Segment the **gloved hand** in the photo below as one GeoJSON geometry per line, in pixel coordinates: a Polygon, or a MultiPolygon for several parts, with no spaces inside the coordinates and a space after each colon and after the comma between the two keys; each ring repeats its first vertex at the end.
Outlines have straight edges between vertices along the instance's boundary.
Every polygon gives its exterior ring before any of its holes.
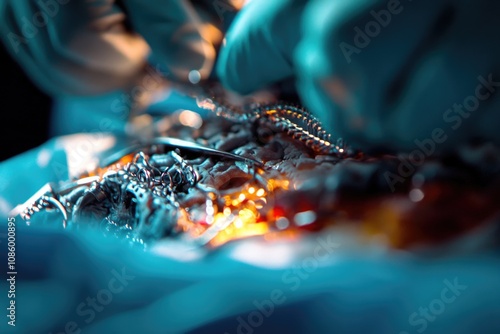
{"type": "Polygon", "coordinates": [[[463,1],[357,0],[353,1],[305,0],[278,0],[274,1],[254,0],[240,12],[228,33],[217,67],[217,72],[225,86],[241,93],[247,93],[291,76],[298,78],[298,90],[304,102],[324,123],[334,136],[344,137],[348,142],[362,149],[383,146],[401,150],[417,150],[426,155],[453,147],[475,137],[491,139],[500,145],[500,133],[498,129],[500,102],[498,91],[500,84],[500,49],[496,36],[500,23],[497,19],[500,9],[500,5],[485,0],[477,2],[463,1]]]}
{"type": "Polygon", "coordinates": [[[202,79],[209,75],[213,65],[215,53],[211,40],[213,34],[207,33],[199,16],[190,2],[182,0],[154,0],[150,1],[128,0],[120,1],[124,6],[118,6],[116,0],[32,0],[1,0],[0,5],[0,32],[5,44],[15,59],[19,61],[30,77],[43,89],[51,95],[72,94],[84,95],[91,94],[98,94],[126,87],[141,72],[151,46],[153,54],[163,67],[167,68],[171,78],[187,81],[190,70],[198,70],[202,79]],[[130,22],[134,32],[127,29],[126,22],[130,22]]]}

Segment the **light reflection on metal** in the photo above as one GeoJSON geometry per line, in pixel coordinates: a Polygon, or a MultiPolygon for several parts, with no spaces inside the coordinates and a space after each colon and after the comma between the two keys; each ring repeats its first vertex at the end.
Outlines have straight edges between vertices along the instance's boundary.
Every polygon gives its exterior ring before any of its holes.
{"type": "Polygon", "coordinates": [[[308,211],[296,213],[294,217],[294,221],[297,226],[305,226],[311,224],[315,222],[317,217],[315,212],[311,210],[308,210],[308,211]]]}
{"type": "Polygon", "coordinates": [[[179,120],[182,125],[197,129],[201,127],[203,123],[202,119],[200,115],[192,111],[188,110],[183,110],[179,115],[179,120]]]}
{"type": "Polygon", "coordinates": [[[198,84],[201,80],[201,76],[200,72],[196,70],[193,70],[189,72],[188,76],[188,80],[193,84],[198,84]]]}
{"type": "Polygon", "coordinates": [[[163,145],[175,149],[181,149],[204,154],[207,155],[211,155],[248,163],[258,166],[262,166],[262,163],[256,160],[244,157],[227,152],[211,148],[192,142],[175,138],[167,137],[158,137],[141,144],[137,144],[115,153],[102,161],[101,166],[103,167],[108,166],[129,155],[151,145],[163,145]]]}

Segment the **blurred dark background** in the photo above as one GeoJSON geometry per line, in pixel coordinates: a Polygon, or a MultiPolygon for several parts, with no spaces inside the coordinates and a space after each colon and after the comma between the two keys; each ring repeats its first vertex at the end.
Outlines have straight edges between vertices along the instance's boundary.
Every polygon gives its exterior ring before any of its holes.
{"type": "Polygon", "coordinates": [[[38,146],[47,140],[49,136],[49,117],[52,103],[50,98],[36,87],[24,73],[17,63],[12,58],[0,42],[0,70],[2,82],[0,91],[1,103],[1,127],[0,162],[25,151],[38,146]]]}

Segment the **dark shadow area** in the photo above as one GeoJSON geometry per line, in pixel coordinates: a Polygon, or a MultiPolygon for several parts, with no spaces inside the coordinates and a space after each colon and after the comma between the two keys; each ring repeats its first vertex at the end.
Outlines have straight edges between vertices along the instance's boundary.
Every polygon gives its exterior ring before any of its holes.
{"type": "Polygon", "coordinates": [[[6,50],[2,44],[0,44],[0,63],[1,83],[0,87],[1,115],[0,128],[1,126],[0,162],[30,149],[38,146],[47,140],[49,136],[49,117],[52,103],[51,98],[39,90],[30,80],[6,50]]]}

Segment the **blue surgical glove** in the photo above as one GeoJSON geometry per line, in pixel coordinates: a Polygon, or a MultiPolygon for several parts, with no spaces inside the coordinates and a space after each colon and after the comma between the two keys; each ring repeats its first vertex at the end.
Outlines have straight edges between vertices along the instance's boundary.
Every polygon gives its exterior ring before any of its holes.
{"type": "Polygon", "coordinates": [[[226,46],[222,49],[217,69],[218,74],[228,87],[241,93],[248,93],[290,76],[296,76],[298,91],[306,106],[317,114],[334,136],[344,137],[350,143],[362,149],[383,146],[399,150],[419,150],[427,155],[454,147],[458,144],[478,137],[493,140],[500,145],[500,133],[497,129],[500,118],[500,98],[497,92],[500,86],[500,51],[496,34],[500,27],[497,17],[500,12],[500,4],[483,1],[431,1],[365,0],[343,1],[317,0],[281,0],[277,1],[253,0],[237,17],[227,35],[226,46]]]}
{"type": "Polygon", "coordinates": [[[208,77],[216,55],[208,34],[203,29],[201,20],[191,4],[186,1],[154,0],[150,1],[122,0],[123,6],[117,6],[116,1],[64,0],[1,0],[0,5],[0,30],[3,41],[13,56],[22,66],[35,83],[51,95],[72,94],[82,95],[99,94],[131,86],[143,68],[151,48],[156,60],[162,67],[167,69],[169,78],[186,81],[191,70],[197,70],[202,78],[208,77]],[[127,22],[131,22],[134,32],[127,29],[127,22]]]}

